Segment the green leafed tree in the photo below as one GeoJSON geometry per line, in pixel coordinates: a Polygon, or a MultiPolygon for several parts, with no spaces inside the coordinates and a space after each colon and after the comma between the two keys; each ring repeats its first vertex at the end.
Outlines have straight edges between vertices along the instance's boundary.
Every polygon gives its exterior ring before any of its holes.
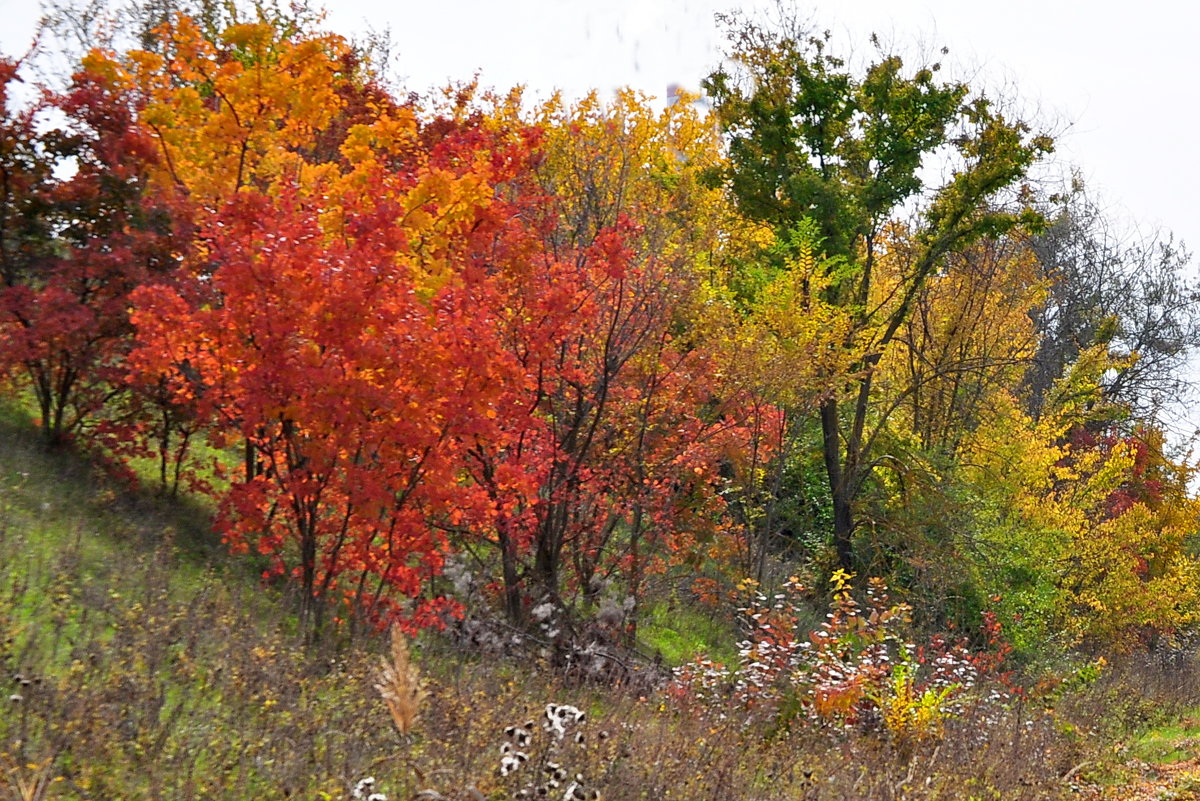
{"type": "Polygon", "coordinates": [[[996,236],[1038,219],[1023,201],[1022,181],[1038,158],[1052,149],[1052,141],[1018,120],[1009,119],[995,102],[960,82],[941,80],[937,63],[912,67],[873,40],[877,56],[866,68],[856,69],[831,51],[829,34],[814,36],[795,23],[769,26],[736,14],[726,18],[730,43],[726,64],[704,81],[728,146],[728,165],[714,175],[730,189],[743,215],[773,227],[778,242],[787,243],[802,224],[815,225],[825,262],[837,266],[821,289],[825,302],[847,309],[853,321],[840,345],[855,355],[849,370],[827,377],[834,388],[820,406],[823,459],[833,504],[835,545],[840,563],[849,570],[855,563],[855,503],[874,468],[873,446],[880,421],[873,399],[877,365],[910,316],[925,281],[939,269],[946,256],[982,238],[996,236]],[[884,283],[878,268],[883,258],[904,259],[884,283]],[[902,230],[903,253],[892,247],[902,230]]]}

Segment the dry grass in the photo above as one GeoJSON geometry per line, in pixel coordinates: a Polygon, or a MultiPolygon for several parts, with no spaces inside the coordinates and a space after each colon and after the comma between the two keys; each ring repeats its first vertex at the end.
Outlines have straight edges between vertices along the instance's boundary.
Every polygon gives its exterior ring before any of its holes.
{"type": "Polygon", "coordinates": [[[35,763],[21,764],[11,764],[11,760],[4,760],[10,764],[4,765],[5,783],[8,787],[9,797],[13,801],[41,801],[48,798],[51,787],[61,780],[54,772],[54,758],[50,757],[35,763]]]}
{"type": "MultiPolygon", "coordinates": [[[[800,727],[786,735],[721,708],[685,709],[661,694],[565,683],[538,661],[484,660],[433,638],[423,641],[420,667],[405,636],[304,650],[293,622],[269,604],[270,592],[237,574],[187,567],[175,546],[130,532],[153,529],[154,521],[94,521],[85,502],[46,512],[67,490],[1,474],[0,548],[14,556],[0,561],[0,675],[20,701],[0,704],[0,758],[11,768],[0,784],[15,799],[224,799],[347,798],[365,777],[389,799],[515,799],[521,791],[559,781],[554,798],[563,798],[572,784],[611,801],[861,801],[934,801],[971,798],[1016,801],[1070,797],[1079,766],[1110,746],[1115,732],[1104,727],[1108,714],[1130,722],[1196,688],[1193,672],[1134,666],[1057,701],[1057,711],[1048,715],[1043,702],[993,707],[947,721],[942,738],[912,746],[875,732],[800,727]],[[587,716],[561,738],[536,725],[526,745],[515,742],[514,729],[542,719],[548,703],[573,705],[587,716]],[[501,775],[501,747],[524,751],[524,768],[501,775]],[[59,531],[47,548],[50,523],[59,531]]],[[[0,470],[35,473],[35,468],[11,459],[0,470]]]]}
{"type": "Polygon", "coordinates": [[[396,728],[403,736],[410,733],[426,695],[417,667],[411,660],[408,644],[404,634],[398,626],[393,626],[390,633],[390,658],[381,658],[375,687],[386,704],[396,728]]]}

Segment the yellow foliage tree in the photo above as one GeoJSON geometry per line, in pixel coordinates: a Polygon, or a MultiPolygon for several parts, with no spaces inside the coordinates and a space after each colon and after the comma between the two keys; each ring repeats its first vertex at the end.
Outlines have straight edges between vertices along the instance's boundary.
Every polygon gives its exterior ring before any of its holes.
{"type": "Polygon", "coordinates": [[[193,202],[210,207],[227,200],[243,186],[266,190],[282,179],[306,187],[333,168],[306,159],[306,151],[343,108],[343,99],[338,89],[351,79],[344,59],[350,51],[348,43],[337,35],[287,31],[267,22],[232,24],[213,41],[193,19],[180,14],[157,30],[162,52],[134,50],[121,55],[97,51],[86,57],[85,66],[108,76],[135,96],[143,108],[140,121],[151,129],[160,148],[162,179],[185,191],[193,202]]]}
{"type": "Polygon", "coordinates": [[[1126,430],[1106,422],[1097,380],[1113,362],[1103,345],[1084,352],[1070,373],[1056,385],[1052,405],[1035,423],[1010,396],[968,439],[966,468],[978,493],[980,526],[974,541],[982,583],[998,598],[1001,610],[1017,621],[1018,646],[1055,639],[1063,646],[1084,645],[1128,649],[1196,622],[1200,613],[1200,566],[1188,547],[1200,528],[1200,503],[1187,489],[1193,469],[1168,455],[1162,431],[1144,426],[1126,430]]]}

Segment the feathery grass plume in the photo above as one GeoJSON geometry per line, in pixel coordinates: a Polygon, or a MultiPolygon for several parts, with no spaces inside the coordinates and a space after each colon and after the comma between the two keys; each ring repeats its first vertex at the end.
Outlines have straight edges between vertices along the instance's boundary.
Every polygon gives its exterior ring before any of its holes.
{"type": "Polygon", "coordinates": [[[391,659],[383,658],[376,679],[375,687],[385,701],[396,727],[401,734],[407,734],[411,730],[426,694],[417,668],[411,661],[406,639],[397,625],[391,628],[391,659]]]}

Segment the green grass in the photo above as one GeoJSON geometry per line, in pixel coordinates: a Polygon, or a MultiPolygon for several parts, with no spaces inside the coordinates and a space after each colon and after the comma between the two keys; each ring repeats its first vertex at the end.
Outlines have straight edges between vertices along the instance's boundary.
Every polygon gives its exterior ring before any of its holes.
{"type": "MultiPolygon", "coordinates": [[[[17,632],[17,650],[38,651],[30,637],[54,633],[50,652],[41,654],[41,668],[52,672],[63,667],[70,654],[66,645],[86,638],[98,612],[145,601],[152,587],[165,593],[167,600],[178,602],[201,594],[214,582],[229,583],[250,589],[258,582],[252,563],[229,561],[211,526],[211,507],[199,499],[163,499],[152,491],[130,492],[113,483],[106,475],[69,450],[47,452],[22,411],[11,406],[0,407],[0,538],[8,558],[1,572],[10,601],[8,612],[17,632]]],[[[272,599],[253,593],[248,603],[262,611],[273,605],[272,599]]],[[[90,632],[108,636],[107,625],[90,632]]]]}
{"type": "Polygon", "coordinates": [[[0,405],[0,508],[10,528],[33,534],[25,546],[43,557],[60,552],[68,545],[77,543],[88,570],[110,564],[114,550],[152,550],[165,539],[182,562],[174,577],[186,580],[197,576],[207,569],[235,569],[247,577],[257,575],[257,564],[229,562],[211,524],[214,507],[210,499],[194,496],[164,497],[155,481],[141,475],[140,489],[133,491],[116,483],[84,457],[69,450],[46,453],[26,411],[13,405],[0,405]]]}
{"type": "Polygon", "coordinates": [[[736,661],[735,637],[731,625],[714,610],[682,605],[676,598],[650,605],[638,629],[639,636],[649,651],[660,653],[665,663],[672,666],[681,665],[699,656],[705,656],[713,661],[728,665],[736,661]]]}
{"type": "Polygon", "coordinates": [[[1147,728],[1138,734],[1127,746],[1128,754],[1137,759],[1154,764],[1172,764],[1195,758],[1200,750],[1200,707],[1187,710],[1167,722],[1147,728]]]}
{"type": "Polygon", "coordinates": [[[350,678],[330,669],[332,653],[299,648],[290,605],[281,593],[261,586],[253,559],[229,559],[210,527],[210,507],[201,500],[160,498],[152,489],[130,493],[68,449],[48,453],[22,412],[9,407],[0,411],[0,545],[7,557],[0,561],[0,678],[6,703],[0,706],[0,796],[31,765],[51,761],[58,776],[54,798],[254,797],[341,795],[352,771],[345,760],[366,766],[367,744],[388,733],[385,722],[364,713],[373,701],[365,652],[344,663],[354,667],[350,678]],[[363,735],[364,748],[335,745],[325,727],[337,727],[339,737],[363,735]],[[313,767],[312,761],[336,751],[342,763],[313,767]]]}

